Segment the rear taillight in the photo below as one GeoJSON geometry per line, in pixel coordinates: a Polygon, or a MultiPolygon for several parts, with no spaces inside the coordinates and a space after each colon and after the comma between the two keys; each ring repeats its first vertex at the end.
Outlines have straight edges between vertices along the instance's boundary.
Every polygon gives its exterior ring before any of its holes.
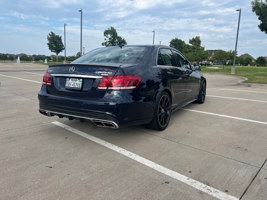
{"type": "Polygon", "coordinates": [[[99,90],[123,90],[136,89],[139,84],[141,80],[142,79],[138,76],[131,76],[123,75],[121,76],[117,76],[111,77],[113,76],[103,77],[101,80],[97,88],[99,90]]]}
{"type": "Polygon", "coordinates": [[[52,85],[51,76],[50,74],[46,73],[45,73],[43,77],[43,85],[47,85],[51,86],[52,85]]]}

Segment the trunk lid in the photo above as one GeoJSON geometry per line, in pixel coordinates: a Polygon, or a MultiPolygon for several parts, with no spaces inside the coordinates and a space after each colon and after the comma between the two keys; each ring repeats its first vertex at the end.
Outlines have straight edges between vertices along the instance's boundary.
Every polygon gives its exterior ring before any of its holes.
{"type": "Polygon", "coordinates": [[[116,64],[112,65],[86,64],[67,64],[63,65],[55,65],[51,66],[47,69],[47,73],[51,74],[52,85],[47,87],[47,93],[57,96],[77,98],[90,99],[95,98],[93,99],[101,98],[105,95],[106,91],[102,91],[96,89],[101,79],[106,76],[114,76],[120,67],[120,65],[116,64]]]}

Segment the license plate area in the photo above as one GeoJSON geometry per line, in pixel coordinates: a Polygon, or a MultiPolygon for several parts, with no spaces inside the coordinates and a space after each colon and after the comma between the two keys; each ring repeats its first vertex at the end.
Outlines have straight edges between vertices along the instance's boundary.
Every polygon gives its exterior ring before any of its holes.
{"type": "Polygon", "coordinates": [[[66,78],[65,88],[68,89],[77,90],[81,90],[83,81],[83,79],[75,78],[66,78]]]}

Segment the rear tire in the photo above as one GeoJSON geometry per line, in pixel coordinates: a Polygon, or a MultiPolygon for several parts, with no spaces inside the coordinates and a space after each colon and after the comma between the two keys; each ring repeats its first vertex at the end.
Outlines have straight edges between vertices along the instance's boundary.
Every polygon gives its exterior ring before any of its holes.
{"type": "Polygon", "coordinates": [[[196,101],[197,103],[202,104],[204,103],[206,95],[206,83],[203,79],[201,82],[200,91],[199,92],[198,99],[196,101]]]}
{"type": "Polygon", "coordinates": [[[151,129],[162,131],[166,129],[169,123],[171,115],[171,99],[168,93],[166,92],[162,92],[159,98],[158,98],[154,112],[153,119],[149,125],[147,126],[151,129]]]}

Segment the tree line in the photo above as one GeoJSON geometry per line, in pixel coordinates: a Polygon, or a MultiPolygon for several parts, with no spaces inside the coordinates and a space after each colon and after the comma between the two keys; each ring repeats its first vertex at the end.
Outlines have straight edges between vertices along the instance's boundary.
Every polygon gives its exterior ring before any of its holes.
{"type": "MultiPolygon", "coordinates": [[[[0,53],[0,61],[16,61],[18,57],[20,57],[20,61],[35,62],[44,62],[45,59],[47,59],[47,61],[54,62],[58,61],[56,56],[37,55],[17,54],[6,54],[0,53]]],[[[74,55],[76,56],[69,56],[67,57],[67,61],[71,62],[81,56],[77,55],[74,55]]],[[[59,62],[63,62],[64,60],[64,56],[58,56],[58,60],[59,62]]]]}
{"type": "MultiPolygon", "coordinates": [[[[218,50],[211,56],[208,50],[205,50],[205,47],[201,46],[202,42],[199,35],[190,39],[188,44],[184,41],[178,38],[171,39],[169,46],[174,48],[178,50],[187,57],[188,60],[194,63],[198,64],[202,61],[210,61],[215,64],[226,65],[233,65],[234,51],[230,50],[231,51],[218,50]]],[[[43,61],[47,58],[47,61],[54,61],[64,62],[64,56],[58,56],[58,54],[64,50],[64,45],[63,45],[61,36],[57,35],[51,31],[47,36],[48,44],[47,42],[48,47],[52,52],[56,53],[56,56],[34,55],[30,56],[25,54],[20,54],[20,61],[43,61]]],[[[122,46],[127,44],[125,39],[118,35],[117,31],[113,26],[104,31],[104,41],[101,46],[122,46]]],[[[252,65],[266,66],[266,61],[264,57],[258,57],[255,61],[248,57],[245,58],[237,56],[236,64],[245,65],[243,66],[252,65]]],[[[0,54],[0,60],[15,60],[19,55],[0,54]]],[[[69,56],[66,58],[67,62],[71,62],[81,56],[79,51],[75,56],[69,56]]]]}

